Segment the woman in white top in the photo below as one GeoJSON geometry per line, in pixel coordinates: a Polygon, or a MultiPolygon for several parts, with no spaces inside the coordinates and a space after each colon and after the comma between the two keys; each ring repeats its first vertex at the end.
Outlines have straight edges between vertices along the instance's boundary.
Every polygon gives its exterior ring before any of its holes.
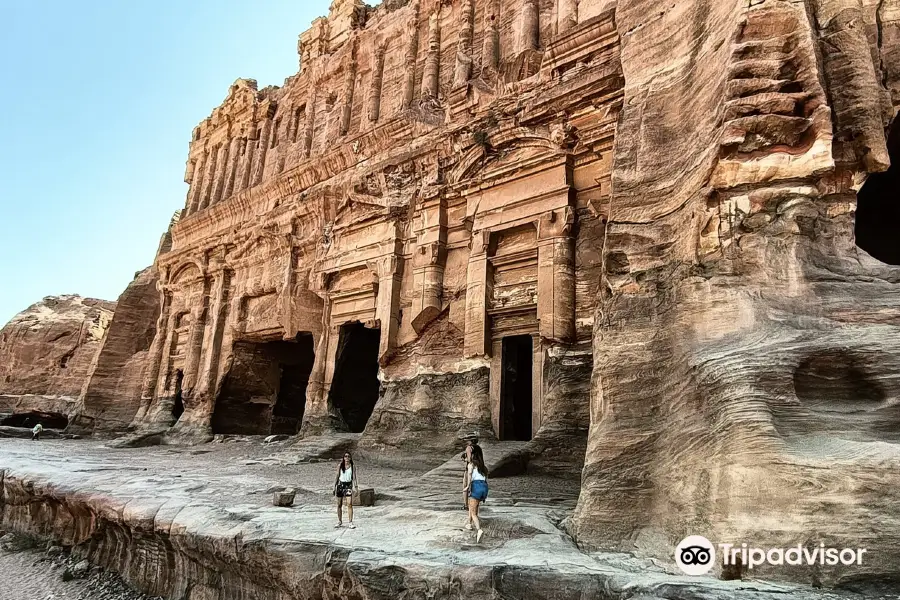
{"type": "Polygon", "coordinates": [[[479,505],[488,497],[488,470],[485,465],[482,448],[477,444],[472,445],[471,456],[467,467],[468,471],[468,484],[465,489],[469,496],[469,518],[476,531],[476,543],[480,543],[483,535],[479,518],[479,505]]]}
{"type": "Polygon", "coordinates": [[[348,452],[344,456],[339,466],[334,487],[334,494],[337,499],[337,506],[338,522],[335,526],[336,529],[342,527],[342,521],[343,513],[342,509],[345,497],[348,506],[349,528],[354,529],[352,500],[353,494],[358,488],[356,473],[353,466],[352,455],[348,452]]]}

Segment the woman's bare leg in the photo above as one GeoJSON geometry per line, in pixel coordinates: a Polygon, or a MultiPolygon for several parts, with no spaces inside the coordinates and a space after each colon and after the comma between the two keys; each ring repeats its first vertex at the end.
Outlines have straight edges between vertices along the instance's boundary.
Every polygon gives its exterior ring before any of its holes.
{"type": "Polygon", "coordinates": [[[474,511],[473,521],[475,526],[476,536],[476,543],[480,543],[483,533],[480,523],[479,513],[480,505],[480,501],[476,501],[474,511]]]}
{"type": "Polygon", "coordinates": [[[469,497],[469,518],[473,525],[476,531],[480,529],[480,522],[478,518],[478,509],[479,501],[474,498],[469,497]]]}
{"type": "Polygon", "coordinates": [[[341,524],[342,522],[342,512],[343,498],[339,496],[337,499],[337,509],[338,523],[341,524]]]}
{"type": "Polygon", "coordinates": [[[347,497],[348,510],[349,522],[353,524],[353,509],[352,496],[347,497]]]}

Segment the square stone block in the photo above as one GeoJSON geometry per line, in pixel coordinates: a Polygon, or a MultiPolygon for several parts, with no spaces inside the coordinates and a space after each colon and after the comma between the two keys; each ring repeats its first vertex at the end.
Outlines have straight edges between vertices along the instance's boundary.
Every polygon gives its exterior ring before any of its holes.
{"type": "Polygon", "coordinates": [[[375,502],[375,490],[372,488],[362,488],[353,494],[353,506],[374,506],[375,502]]]}
{"type": "Polygon", "coordinates": [[[288,507],[292,506],[295,498],[295,490],[285,490],[287,491],[275,492],[273,496],[273,505],[279,507],[288,507]]]}

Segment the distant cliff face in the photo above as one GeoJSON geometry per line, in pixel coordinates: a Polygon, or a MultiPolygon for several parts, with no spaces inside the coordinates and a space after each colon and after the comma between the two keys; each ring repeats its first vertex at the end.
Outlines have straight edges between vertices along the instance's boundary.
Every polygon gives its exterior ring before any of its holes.
{"type": "Polygon", "coordinates": [[[33,410],[61,412],[78,398],[93,360],[99,349],[112,317],[116,303],[72,295],[47,297],[18,314],[0,331],[0,412],[25,412],[33,410]]]}

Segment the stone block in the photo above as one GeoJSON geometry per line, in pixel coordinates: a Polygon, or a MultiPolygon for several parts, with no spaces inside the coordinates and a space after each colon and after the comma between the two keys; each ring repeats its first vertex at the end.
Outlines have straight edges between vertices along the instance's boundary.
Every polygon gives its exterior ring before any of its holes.
{"type": "Polygon", "coordinates": [[[353,502],[354,506],[374,506],[375,502],[375,490],[372,488],[361,488],[353,494],[353,502]]]}
{"type": "Polygon", "coordinates": [[[276,492],[273,495],[273,505],[279,507],[292,507],[295,497],[295,490],[291,489],[287,489],[289,490],[276,492]]]}

